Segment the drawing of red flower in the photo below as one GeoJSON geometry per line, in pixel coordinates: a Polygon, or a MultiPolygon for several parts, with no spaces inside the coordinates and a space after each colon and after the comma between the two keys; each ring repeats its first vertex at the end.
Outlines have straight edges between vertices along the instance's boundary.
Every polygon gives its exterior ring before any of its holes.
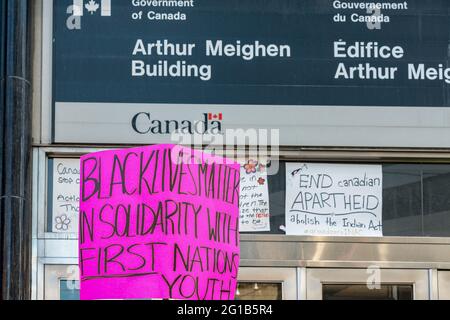
{"type": "Polygon", "coordinates": [[[258,184],[260,185],[264,185],[265,181],[265,179],[261,178],[258,179],[258,184]]]}
{"type": "Polygon", "coordinates": [[[256,168],[258,164],[258,162],[253,160],[249,160],[244,166],[244,170],[245,169],[247,174],[256,173],[256,168]]]}

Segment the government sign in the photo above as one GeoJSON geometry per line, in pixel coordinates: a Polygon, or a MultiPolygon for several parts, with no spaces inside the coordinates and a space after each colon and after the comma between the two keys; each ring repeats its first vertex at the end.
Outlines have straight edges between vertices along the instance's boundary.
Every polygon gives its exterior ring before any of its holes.
{"type": "MultiPolygon", "coordinates": [[[[436,108],[447,114],[449,105],[450,69],[448,65],[449,14],[450,4],[444,1],[375,1],[259,0],[192,0],[188,1],[136,0],[60,0],[53,2],[53,60],[54,140],[58,142],[143,143],[168,142],[171,134],[181,126],[174,123],[204,121],[204,114],[224,114],[217,134],[223,134],[223,130],[237,128],[263,128],[280,130],[281,143],[288,145],[323,145],[323,140],[333,145],[381,146],[376,129],[364,140],[326,137],[326,130],[319,129],[325,139],[310,139],[304,136],[315,135],[314,128],[330,127],[345,128],[370,120],[360,126],[377,128],[422,127],[416,108],[436,108]],[[386,112],[400,112],[394,125],[385,119],[386,112]],[[145,122],[151,119],[157,121],[141,126],[134,124],[137,118],[145,122]],[[325,111],[329,119],[320,118],[318,112],[325,111]],[[308,128],[301,123],[307,119],[308,128]]],[[[397,141],[383,138],[384,143],[404,146],[415,143],[404,139],[397,141]]],[[[426,127],[424,135],[433,134],[428,128],[442,128],[442,123],[431,122],[426,127]]]]}

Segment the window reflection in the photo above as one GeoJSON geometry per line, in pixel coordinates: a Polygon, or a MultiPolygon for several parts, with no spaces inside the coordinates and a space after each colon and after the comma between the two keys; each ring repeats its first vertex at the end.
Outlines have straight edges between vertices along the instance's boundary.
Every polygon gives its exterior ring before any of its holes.
{"type": "MultiPolygon", "coordinates": [[[[388,236],[415,236],[450,237],[450,164],[412,164],[386,163],[382,164],[383,172],[383,235],[388,236]]],[[[285,162],[280,162],[278,174],[268,176],[271,229],[270,234],[285,234],[283,228],[285,217],[285,162]]]]}
{"type": "Polygon", "coordinates": [[[423,165],[423,227],[424,236],[439,236],[446,237],[450,236],[450,166],[446,165],[423,165]]]}
{"type": "Polygon", "coordinates": [[[80,300],[80,289],[79,291],[80,286],[80,282],[79,281],[69,280],[60,280],[60,300],[80,300]]]}
{"type": "Polygon", "coordinates": [[[368,285],[358,284],[325,284],[322,286],[323,300],[413,300],[413,285],[380,285],[380,287],[371,289],[366,286],[368,285]]]}
{"type": "Polygon", "coordinates": [[[421,195],[422,191],[421,178],[421,165],[411,164],[387,164],[383,166],[383,234],[387,236],[415,236],[422,235],[422,210],[421,195]]]}

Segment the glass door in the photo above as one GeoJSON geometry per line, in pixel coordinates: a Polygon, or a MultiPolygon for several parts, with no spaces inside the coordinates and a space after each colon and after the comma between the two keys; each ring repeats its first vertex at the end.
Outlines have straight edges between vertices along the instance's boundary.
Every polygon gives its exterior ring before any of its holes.
{"type": "Polygon", "coordinates": [[[394,300],[413,300],[414,285],[410,284],[404,284],[400,285],[394,284],[383,284],[378,286],[378,288],[371,288],[365,284],[322,284],[322,299],[325,300],[394,300]]]}
{"type": "Polygon", "coordinates": [[[236,300],[297,300],[297,274],[295,268],[276,268],[254,267],[242,267],[239,269],[238,282],[238,286],[236,294],[236,300]]]}
{"type": "Polygon", "coordinates": [[[44,291],[44,300],[79,300],[79,269],[77,265],[45,265],[44,269],[45,274],[44,291]]]}
{"type": "MultiPolygon", "coordinates": [[[[241,267],[239,271],[238,283],[238,288],[236,294],[236,300],[296,300],[297,280],[295,268],[253,268],[241,267]]],[[[77,265],[45,265],[45,277],[44,300],[79,300],[79,270],[77,265]]]]}
{"type": "Polygon", "coordinates": [[[371,268],[367,269],[307,269],[307,284],[306,288],[307,294],[307,299],[312,300],[424,300],[429,299],[429,289],[428,274],[427,270],[395,269],[388,269],[371,268]]]}

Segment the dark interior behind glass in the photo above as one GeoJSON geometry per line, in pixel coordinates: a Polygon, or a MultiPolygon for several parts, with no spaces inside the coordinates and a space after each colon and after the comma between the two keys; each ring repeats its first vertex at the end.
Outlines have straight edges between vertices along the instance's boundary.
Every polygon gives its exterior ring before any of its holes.
{"type": "MultiPolygon", "coordinates": [[[[415,236],[450,237],[450,164],[412,164],[386,163],[381,165],[383,170],[383,236],[415,236]]],[[[284,234],[285,214],[285,162],[280,162],[277,174],[268,176],[271,223],[271,232],[258,232],[258,234],[284,234]]]]}

